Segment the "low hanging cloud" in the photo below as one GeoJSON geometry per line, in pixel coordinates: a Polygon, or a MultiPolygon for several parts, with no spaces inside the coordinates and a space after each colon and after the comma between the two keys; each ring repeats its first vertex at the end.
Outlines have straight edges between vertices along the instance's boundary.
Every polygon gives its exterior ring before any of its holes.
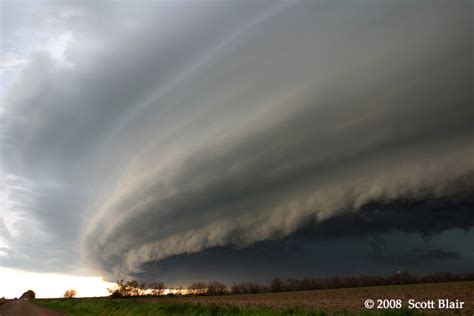
{"type": "MultiPolygon", "coordinates": [[[[241,249],[267,241],[284,239],[310,224],[323,227],[351,214],[376,218],[383,228],[383,218],[401,219],[406,213],[380,207],[381,215],[368,206],[399,201],[448,200],[453,204],[472,199],[474,163],[472,65],[472,33],[469,2],[400,4],[380,3],[272,2],[231,2],[213,5],[184,2],[173,4],[108,4],[115,9],[102,11],[83,4],[66,6],[57,20],[73,36],[60,62],[48,53],[36,53],[9,92],[1,126],[2,170],[17,176],[30,191],[12,198],[21,204],[22,219],[18,237],[8,242],[29,256],[49,256],[54,252],[59,264],[75,267],[79,258],[110,278],[146,273],[147,264],[221,247],[241,249]],[[37,223],[45,238],[32,244],[60,245],[37,253],[27,249],[27,228],[37,223]],[[62,257],[56,253],[67,248],[80,249],[62,257]]],[[[438,230],[473,227],[472,216],[463,222],[453,221],[438,230]]],[[[413,252],[418,258],[443,253],[441,249],[413,252]]],[[[422,224],[409,230],[423,232],[422,224]]],[[[386,230],[404,228],[402,223],[386,230]]]]}

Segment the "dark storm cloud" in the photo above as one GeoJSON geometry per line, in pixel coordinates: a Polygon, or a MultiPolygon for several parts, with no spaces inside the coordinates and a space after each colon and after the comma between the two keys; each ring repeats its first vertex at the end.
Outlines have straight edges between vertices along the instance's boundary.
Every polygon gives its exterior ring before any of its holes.
{"type": "MultiPolygon", "coordinates": [[[[472,271],[473,257],[456,251],[438,248],[420,248],[405,252],[397,249],[395,253],[389,250],[382,256],[375,256],[370,248],[367,238],[344,238],[322,241],[294,238],[289,239],[265,241],[243,249],[224,247],[210,248],[198,253],[186,254],[170,257],[157,262],[146,262],[142,268],[144,272],[132,274],[135,278],[146,280],[161,280],[172,286],[186,286],[195,280],[208,281],[217,279],[230,284],[237,281],[250,281],[268,284],[273,277],[291,278],[302,278],[306,276],[333,276],[366,274],[371,275],[379,274],[384,275],[405,271],[422,275],[445,271],[468,272],[472,271]]],[[[410,242],[416,241],[416,236],[410,236],[410,242]]]]}
{"type": "MultiPolygon", "coordinates": [[[[69,10],[58,21],[74,35],[62,63],[45,53],[37,54],[11,90],[2,123],[2,169],[21,178],[34,193],[19,197],[31,225],[38,222],[48,241],[62,249],[80,242],[82,258],[111,278],[143,273],[149,263],[180,259],[213,249],[225,249],[245,253],[245,247],[293,236],[310,240],[362,237],[361,229],[376,234],[395,230],[426,235],[456,228],[470,229],[473,223],[471,212],[474,177],[472,123],[474,119],[472,81],[472,33],[469,2],[384,3],[370,2],[257,2],[198,3],[188,2],[158,3],[56,6],[69,10]]],[[[439,246],[410,254],[420,259],[449,252],[439,246]]],[[[25,239],[11,242],[24,250],[25,239]]],[[[54,247],[42,255],[56,254],[54,247]]],[[[69,252],[70,262],[79,255],[69,252]]],[[[38,256],[27,249],[21,252],[38,256]]]]}
{"type": "Polygon", "coordinates": [[[188,285],[189,280],[204,280],[209,281],[217,278],[226,282],[245,281],[251,280],[267,283],[275,276],[286,278],[299,278],[310,275],[324,275],[391,274],[401,271],[423,274],[447,271],[470,272],[474,263],[474,252],[465,246],[473,241],[474,214],[472,212],[474,205],[473,197],[465,196],[460,200],[426,198],[422,200],[394,201],[387,203],[369,203],[356,212],[348,212],[321,222],[308,222],[295,232],[284,238],[258,242],[247,248],[241,248],[237,246],[211,248],[198,253],[173,256],[160,261],[145,262],[141,267],[143,272],[134,274],[134,277],[148,280],[159,279],[174,285],[188,285]]]}
{"type": "MultiPolygon", "coordinates": [[[[373,201],[364,205],[356,212],[347,212],[319,223],[309,223],[299,228],[297,235],[304,238],[315,239],[327,239],[341,237],[353,237],[371,235],[394,230],[410,233],[420,233],[427,238],[453,228],[468,230],[474,226],[474,215],[472,211],[474,207],[474,199],[472,193],[456,197],[444,198],[435,198],[426,196],[404,200],[397,199],[387,202],[379,202],[373,201]]],[[[463,186],[459,188],[459,192],[466,188],[471,188],[472,184],[461,182],[463,186]]],[[[375,239],[373,245],[376,250],[378,243],[375,239]]]]}
{"type": "Polygon", "coordinates": [[[394,262],[398,263],[401,262],[406,266],[410,267],[420,265],[431,265],[437,261],[456,260],[460,260],[464,257],[456,251],[445,250],[436,248],[434,249],[414,248],[404,252],[385,253],[385,245],[383,249],[379,243],[378,245],[374,246],[374,253],[369,256],[369,261],[379,265],[393,265],[394,262]]]}
{"type": "Polygon", "coordinates": [[[424,264],[432,262],[434,260],[458,260],[463,257],[458,253],[453,251],[438,249],[423,249],[415,248],[405,253],[401,253],[392,254],[391,258],[386,256],[378,257],[374,258],[376,262],[385,261],[390,258],[390,262],[393,262],[394,258],[398,260],[402,260],[406,262],[411,265],[418,264],[424,264]]]}

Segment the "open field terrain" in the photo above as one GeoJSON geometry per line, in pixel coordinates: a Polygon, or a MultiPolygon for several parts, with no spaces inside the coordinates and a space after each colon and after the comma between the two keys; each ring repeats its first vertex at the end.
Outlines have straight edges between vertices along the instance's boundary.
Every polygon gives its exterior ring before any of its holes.
{"type": "MultiPolygon", "coordinates": [[[[420,301],[447,299],[454,301],[458,299],[465,302],[463,309],[441,310],[437,309],[423,310],[423,312],[438,314],[455,314],[472,315],[474,311],[474,281],[460,282],[403,285],[355,288],[252,294],[247,294],[212,296],[194,296],[172,297],[117,299],[102,298],[76,299],[36,300],[40,304],[66,312],[72,315],[283,315],[287,314],[300,315],[336,314],[347,312],[352,314],[367,313],[367,309],[362,305],[366,299],[402,299],[404,309],[400,310],[391,310],[378,311],[384,314],[416,314],[420,311],[406,309],[409,299],[420,301]]],[[[370,311],[377,313],[375,308],[370,311]]]]}
{"type": "Polygon", "coordinates": [[[456,299],[465,300],[466,309],[474,312],[474,281],[462,282],[400,285],[355,288],[335,289],[271,293],[218,296],[184,297],[163,298],[167,302],[181,302],[185,301],[203,303],[230,304],[240,306],[267,306],[278,308],[299,307],[304,308],[334,311],[345,310],[366,310],[362,303],[367,299],[371,299],[375,301],[378,299],[402,299],[405,308],[409,299],[415,299],[419,301],[427,300],[449,299],[455,301],[456,299]]]}

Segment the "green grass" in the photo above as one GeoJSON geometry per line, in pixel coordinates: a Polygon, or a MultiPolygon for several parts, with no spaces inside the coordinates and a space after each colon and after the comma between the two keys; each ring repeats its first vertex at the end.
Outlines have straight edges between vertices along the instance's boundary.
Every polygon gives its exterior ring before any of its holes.
{"type": "MultiPolygon", "coordinates": [[[[62,311],[72,316],[101,316],[112,315],[117,316],[174,315],[225,316],[229,315],[248,316],[270,316],[277,315],[314,316],[324,316],[329,314],[325,311],[313,311],[294,308],[286,309],[273,309],[265,307],[249,307],[241,308],[230,305],[205,304],[189,303],[144,302],[137,299],[120,299],[98,298],[85,298],[81,299],[47,299],[35,300],[35,303],[60,311],[62,311]]],[[[373,312],[365,312],[361,315],[385,315],[389,316],[408,315],[420,315],[420,313],[403,309],[401,310],[390,310],[379,313],[373,312]]],[[[343,311],[333,314],[338,316],[353,315],[357,313],[343,311]]]]}

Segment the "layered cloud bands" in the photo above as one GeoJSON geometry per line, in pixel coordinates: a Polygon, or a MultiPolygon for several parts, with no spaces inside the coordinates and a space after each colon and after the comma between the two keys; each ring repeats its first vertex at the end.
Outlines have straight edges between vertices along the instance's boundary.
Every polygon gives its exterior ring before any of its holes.
{"type": "MultiPolygon", "coordinates": [[[[46,230],[54,240],[68,234],[67,241],[80,246],[80,255],[86,262],[111,277],[146,274],[149,263],[223,247],[241,249],[263,242],[285,238],[311,225],[322,232],[336,222],[349,231],[354,221],[343,222],[348,215],[374,218],[383,232],[404,227],[384,225],[384,218],[394,222],[409,215],[405,212],[379,206],[401,201],[448,200],[452,204],[472,199],[474,176],[472,28],[468,2],[367,3],[301,2],[274,3],[178,4],[144,4],[107,13],[105,25],[86,7],[73,7],[66,21],[74,37],[61,63],[45,54],[36,55],[11,93],[5,113],[2,143],[5,169],[28,182],[36,191],[35,199],[25,202],[25,209],[50,228],[46,230]],[[50,224],[60,216],[62,225],[50,224]],[[86,25],[96,25],[93,32],[86,25]]],[[[441,215],[433,220],[438,230],[473,227],[474,218],[454,207],[449,215],[465,214],[465,221],[446,221],[441,215]]],[[[420,257],[442,250],[418,250],[412,252],[420,257]]],[[[405,230],[423,232],[423,227],[415,225],[405,230]]]]}

